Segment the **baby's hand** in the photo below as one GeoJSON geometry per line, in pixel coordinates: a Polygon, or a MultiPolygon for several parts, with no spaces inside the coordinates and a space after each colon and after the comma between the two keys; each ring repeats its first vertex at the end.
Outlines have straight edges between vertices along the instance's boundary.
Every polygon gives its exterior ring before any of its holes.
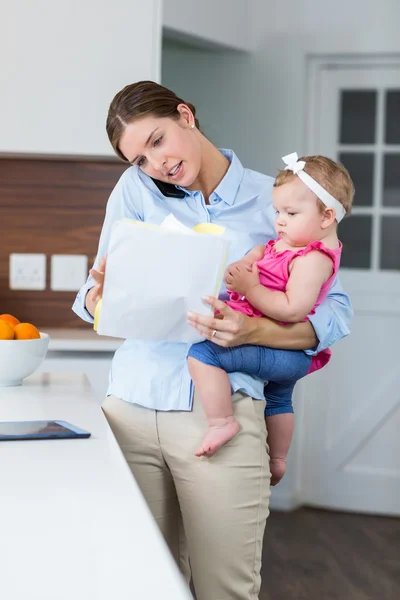
{"type": "Polygon", "coordinates": [[[237,293],[240,295],[245,296],[251,288],[259,284],[259,274],[256,262],[250,267],[240,261],[229,266],[226,271],[225,280],[228,289],[237,293]]]}
{"type": "Polygon", "coordinates": [[[229,277],[229,273],[234,270],[237,266],[241,268],[243,267],[251,271],[253,263],[253,261],[249,260],[244,257],[238,261],[232,263],[227,267],[224,275],[224,280],[226,284],[227,282],[227,277],[229,277]]]}

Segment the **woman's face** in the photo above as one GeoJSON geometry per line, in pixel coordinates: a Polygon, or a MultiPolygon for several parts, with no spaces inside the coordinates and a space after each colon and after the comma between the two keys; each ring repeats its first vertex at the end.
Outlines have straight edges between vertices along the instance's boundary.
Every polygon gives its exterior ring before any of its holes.
{"type": "Polygon", "coordinates": [[[190,127],[195,122],[191,111],[184,105],[179,105],[177,110],[181,113],[178,121],[171,118],[160,118],[153,116],[147,116],[137,120],[127,126],[122,134],[118,148],[131,163],[136,165],[149,176],[162,181],[188,188],[194,183],[199,174],[201,163],[201,149],[198,129],[190,127]]]}

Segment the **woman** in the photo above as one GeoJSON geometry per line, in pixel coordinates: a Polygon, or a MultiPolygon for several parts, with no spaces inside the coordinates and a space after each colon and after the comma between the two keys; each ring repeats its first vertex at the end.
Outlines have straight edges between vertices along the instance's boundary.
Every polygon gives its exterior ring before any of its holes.
{"type": "MultiPolygon", "coordinates": [[[[108,393],[103,410],[131,469],[168,544],[184,575],[189,579],[188,555],[198,600],[255,600],[259,595],[262,542],[268,508],[270,475],[269,471],[264,418],[265,403],[262,382],[240,373],[231,374],[235,416],[240,425],[240,433],[211,459],[198,459],[194,452],[207,427],[201,404],[193,393],[186,360],[188,345],[180,343],[126,340],[113,359],[108,393]]],[[[193,106],[184,102],[171,91],[153,82],[140,82],[128,86],[117,94],[111,104],[107,120],[107,133],[117,156],[133,166],[125,171],[110,196],[94,269],[78,295],[73,308],[83,319],[92,322],[97,301],[101,297],[106,253],[112,224],[117,219],[127,217],[158,224],[170,213],[189,227],[206,220],[224,226],[232,241],[229,262],[237,260],[249,249],[274,237],[274,212],[271,205],[272,178],[243,168],[233,151],[220,151],[201,134],[193,106]]],[[[347,326],[351,313],[348,299],[337,283],[327,300],[307,322],[284,327],[267,319],[252,319],[232,310],[219,300],[213,299],[209,303],[223,314],[223,320],[189,314],[189,322],[207,338],[222,346],[247,343],[289,349],[324,349],[348,333],[347,326]]],[[[160,269],[168,269],[160,255],[160,269]]]]}

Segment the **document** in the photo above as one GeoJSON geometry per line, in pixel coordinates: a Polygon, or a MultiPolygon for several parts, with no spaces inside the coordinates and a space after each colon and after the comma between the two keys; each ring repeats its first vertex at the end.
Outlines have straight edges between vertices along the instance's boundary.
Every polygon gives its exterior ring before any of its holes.
{"type": "Polygon", "coordinates": [[[226,264],[230,241],[224,237],[224,229],[211,223],[204,223],[190,229],[169,215],[160,226],[124,219],[117,221],[113,227],[108,251],[103,296],[96,308],[94,327],[100,335],[145,340],[167,340],[190,343],[198,342],[204,339],[196,330],[187,323],[187,313],[191,311],[204,315],[212,315],[212,309],[201,300],[205,295],[218,296],[226,264]]]}

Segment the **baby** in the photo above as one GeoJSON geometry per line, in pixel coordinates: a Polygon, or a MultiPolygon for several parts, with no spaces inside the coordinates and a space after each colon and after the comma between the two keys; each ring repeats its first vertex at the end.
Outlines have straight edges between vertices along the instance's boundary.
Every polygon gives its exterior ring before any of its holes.
{"type": "MultiPolygon", "coordinates": [[[[225,279],[230,296],[229,306],[249,316],[258,317],[265,316],[286,324],[304,321],[326,297],[339,268],[342,246],[337,236],[337,224],[350,212],[354,193],[353,183],[347,170],[340,164],[323,156],[307,156],[299,159],[295,153],[282,158],[287,166],[276,178],[272,193],[273,206],[276,212],[275,228],[278,238],[255,248],[239,261],[230,265],[226,270],[225,279]]],[[[294,424],[292,393],[297,380],[327,363],[331,351],[325,351],[313,358],[303,351],[274,349],[260,346],[244,345],[225,349],[207,340],[192,346],[187,354],[190,373],[203,405],[208,421],[208,429],[196,456],[211,455],[239,432],[239,425],[233,414],[230,383],[227,373],[244,372],[268,382],[265,388],[266,414],[272,483],[276,484],[285,475],[286,459],[292,437],[294,424]]]]}

